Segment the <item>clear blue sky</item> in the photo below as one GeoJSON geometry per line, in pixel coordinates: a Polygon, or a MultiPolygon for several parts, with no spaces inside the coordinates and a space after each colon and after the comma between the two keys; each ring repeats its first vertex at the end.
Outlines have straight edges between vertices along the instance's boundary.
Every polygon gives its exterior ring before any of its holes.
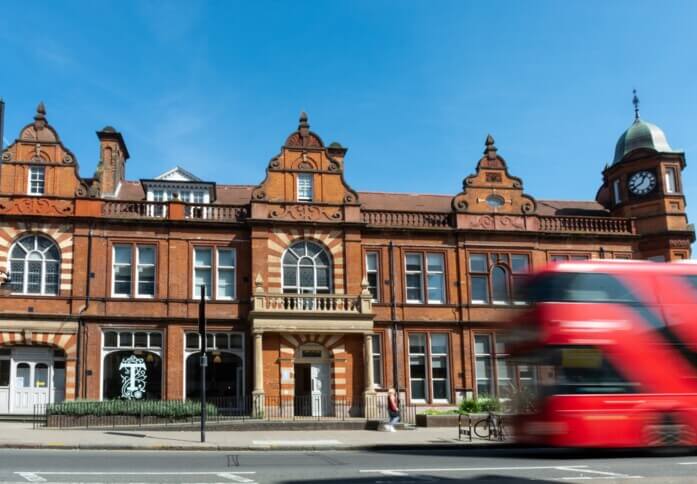
{"type": "Polygon", "coordinates": [[[539,199],[594,199],[604,165],[612,159],[616,139],[633,121],[632,88],[639,90],[642,117],[664,128],[672,147],[686,150],[688,163],[684,181],[691,212],[697,217],[697,114],[697,2],[587,1],[490,1],[242,2],[163,2],[3,2],[0,18],[0,94],[7,102],[6,138],[14,139],[20,127],[31,120],[38,100],[45,100],[49,120],[78,158],[82,176],[92,176],[98,156],[96,130],[108,124],[122,131],[132,156],[127,169],[128,179],[150,178],[178,164],[217,183],[254,184],[262,180],[267,163],[297,124],[298,112],[307,110],[312,128],[327,142],[338,141],[349,147],[345,178],[358,190],[456,194],[479,160],[487,132],[492,134],[512,173],[523,178],[526,192],[539,199]]]}

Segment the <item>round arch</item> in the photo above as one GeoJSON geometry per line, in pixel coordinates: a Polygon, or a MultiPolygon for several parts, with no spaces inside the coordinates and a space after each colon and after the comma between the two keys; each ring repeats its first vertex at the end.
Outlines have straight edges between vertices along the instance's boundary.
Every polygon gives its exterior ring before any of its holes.
{"type": "Polygon", "coordinates": [[[332,259],[329,251],[318,241],[306,239],[295,240],[286,250],[281,257],[282,273],[282,287],[284,293],[332,293],[332,259]]]}

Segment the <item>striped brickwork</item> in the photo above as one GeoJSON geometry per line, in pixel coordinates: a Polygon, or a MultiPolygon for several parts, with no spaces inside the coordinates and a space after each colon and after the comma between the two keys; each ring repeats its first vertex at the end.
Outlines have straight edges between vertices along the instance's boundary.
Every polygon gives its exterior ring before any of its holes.
{"type": "Polygon", "coordinates": [[[325,248],[332,258],[333,281],[333,294],[345,294],[344,276],[345,278],[343,242],[340,231],[334,231],[309,228],[307,229],[292,229],[288,230],[278,229],[272,229],[268,241],[268,291],[278,293],[282,290],[282,257],[286,249],[295,241],[299,239],[305,239],[317,242],[325,248]]]}

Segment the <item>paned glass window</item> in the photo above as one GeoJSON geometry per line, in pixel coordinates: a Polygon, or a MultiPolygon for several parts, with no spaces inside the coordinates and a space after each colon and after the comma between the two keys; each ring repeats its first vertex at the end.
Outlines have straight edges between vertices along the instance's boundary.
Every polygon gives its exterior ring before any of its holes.
{"type": "Polygon", "coordinates": [[[194,299],[200,299],[201,295],[201,286],[205,286],[206,290],[205,293],[207,299],[211,298],[212,284],[212,254],[213,250],[210,248],[194,248],[194,299]]]}
{"type": "Polygon", "coordinates": [[[44,194],[45,190],[45,168],[42,166],[31,166],[29,169],[29,174],[28,193],[32,195],[40,195],[44,194]]]}
{"type": "Polygon", "coordinates": [[[433,304],[445,303],[445,294],[444,263],[443,254],[427,254],[427,271],[428,293],[428,303],[433,304]]]}
{"type": "Polygon", "coordinates": [[[536,378],[534,368],[527,365],[515,365],[510,361],[507,340],[504,335],[493,333],[479,334],[474,335],[475,351],[475,369],[477,396],[482,397],[511,398],[516,390],[520,388],[531,389],[536,385],[536,378]]]}
{"type": "Polygon", "coordinates": [[[614,202],[616,205],[621,203],[620,183],[620,179],[615,179],[612,185],[613,187],[613,194],[614,202]]]}
{"type": "Polygon", "coordinates": [[[406,282],[407,302],[418,303],[423,303],[423,270],[421,254],[406,254],[406,282]]]}
{"type": "Polygon", "coordinates": [[[373,366],[373,380],[376,386],[381,386],[384,384],[382,376],[382,361],[383,363],[382,357],[381,334],[372,334],[371,337],[372,350],[373,366]]]}
{"type": "Polygon", "coordinates": [[[379,301],[380,293],[379,286],[380,288],[379,261],[379,257],[377,252],[366,252],[366,276],[368,284],[368,289],[372,296],[372,300],[375,302],[379,301]]]}
{"type": "Polygon", "coordinates": [[[522,286],[530,270],[530,260],[528,254],[485,253],[470,253],[469,259],[470,300],[472,304],[485,304],[506,305],[511,303],[518,304],[524,304],[517,290],[522,286]]]}
{"type": "Polygon", "coordinates": [[[308,202],[313,200],[313,174],[298,174],[297,179],[297,200],[303,202],[308,202]]]}
{"type": "Polygon", "coordinates": [[[20,294],[57,295],[60,281],[60,255],[57,245],[50,239],[42,235],[28,235],[19,239],[10,250],[10,287],[13,293],[20,294]]]}
{"type": "Polygon", "coordinates": [[[137,275],[137,295],[142,296],[153,297],[155,294],[155,247],[151,246],[136,246],[138,260],[137,275]]]}
{"type": "Polygon", "coordinates": [[[580,260],[589,260],[590,258],[588,254],[554,254],[550,256],[550,261],[557,262],[569,261],[580,260]]]}
{"type": "Polygon", "coordinates": [[[236,260],[236,253],[234,249],[218,249],[218,261],[217,274],[218,280],[217,297],[220,299],[235,299],[235,282],[236,260]]]}
{"type": "Polygon", "coordinates": [[[288,293],[330,293],[331,283],[331,269],[330,258],[326,251],[318,244],[307,240],[303,240],[294,243],[287,249],[282,259],[283,265],[283,292],[288,293]]]}
{"type": "Polygon", "coordinates": [[[449,402],[450,398],[449,346],[448,341],[448,335],[443,333],[410,333],[409,338],[409,355],[410,369],[409,374],[411,400],[435,403],[449,402]]]}

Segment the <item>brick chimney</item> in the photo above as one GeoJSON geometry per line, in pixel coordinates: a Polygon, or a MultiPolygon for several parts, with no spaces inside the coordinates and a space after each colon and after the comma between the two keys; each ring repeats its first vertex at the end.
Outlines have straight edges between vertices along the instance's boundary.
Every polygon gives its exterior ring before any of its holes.
{"type": "Polygon", "coordinates": [[[94,177],[100,182],[100,196],[111,196],[115,195],[120,183],[125,179],[126,161],[129,157],[128,150],[121,134],[112,127],[109,125],[96,133],[100,141],[100,160],[94,177]]]}

